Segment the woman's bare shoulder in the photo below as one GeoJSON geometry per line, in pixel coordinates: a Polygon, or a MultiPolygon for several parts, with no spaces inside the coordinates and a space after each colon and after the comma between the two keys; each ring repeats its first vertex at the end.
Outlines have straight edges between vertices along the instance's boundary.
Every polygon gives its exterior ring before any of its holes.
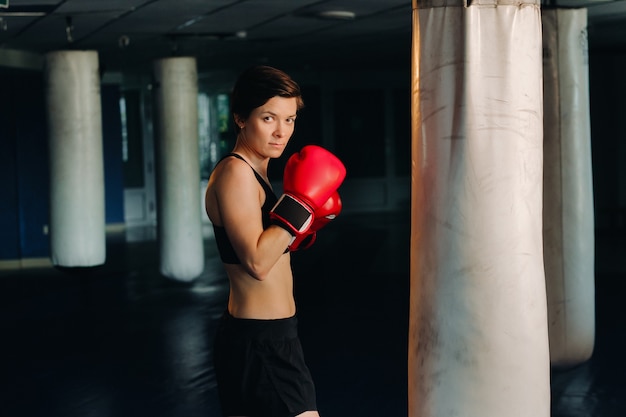
{"type": "Polygon", "coordinates": [[[254,176],[249,166],[243,161],[237,158],[232,157],[224,159],[217,164],[210,176],[205,195],[205,204],[207,213],[211,220],[220,224],[222,223],[222,216],[221,211],[218,207],[228,208],[232,209],[231,201],[239,201],[255,187],[254,182],[254,176]]]}
{"type": "Polygon", "coordinates": [[[253,178],[253,172],[247,163],[240,159],[233,157],[222,159],[218,164],[217,164],[212,173],[209,180],[209,186],[216,186],[225,185],[227,186],[233,183],[245,182],[253,178]]]}
{"type": "Polygon", "coordinates": [[[254,205],[258,204],[261,189],[252,169],[246,162],[237,158],[228,158],[221,162],[218,170],[215,170],[209,183],[209,189],[221,206],[232,210],[239,211],[232,204],[238,205],[243,204],[248,201],[254,205]]]}

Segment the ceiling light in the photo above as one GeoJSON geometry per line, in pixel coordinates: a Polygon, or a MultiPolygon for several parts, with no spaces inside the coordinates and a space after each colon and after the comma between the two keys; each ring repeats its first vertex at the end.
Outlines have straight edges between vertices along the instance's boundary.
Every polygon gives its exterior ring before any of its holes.
{"type": "Polygon", "coordinates": [[[335,10],[329,10],[327,11],[322,11],[317,13],[317,16],[324,19],[339,20],[354,20],[357,15],[353,12],[349,11],[335,10]]]}
{"type": "Polygon", "coordinates": [[[17,12],[9,11],[0,11],[0,16],[7,17],[37,17],[46,16],[47,12],[31,12],[15,11],[17,12]]]}

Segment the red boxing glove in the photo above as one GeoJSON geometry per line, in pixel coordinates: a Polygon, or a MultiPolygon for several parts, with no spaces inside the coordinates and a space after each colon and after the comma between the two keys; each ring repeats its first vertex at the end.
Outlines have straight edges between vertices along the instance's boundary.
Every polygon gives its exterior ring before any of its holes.
{"type": "Polygon", "coordinates": [[[342,207],[342,202],[338,192],[334,192],[324,205],[314,212],[314,220],[311,226],[307,232],[297,236],[289,247],[289,250],[293,252],[302,249],[307,249],[312,246],[316,239],[316,232],[333,220],[340,214],[342,207]]]}
{"type": "Polygon", "coordinates": [[[293,154],[286,163],[283,181],[283,194],[270,213],[272,223],[284,228],[295,237],[308,231],[313,221],[313,213],[324,204],[339,187],[345,178],[346,170],[342,162],[332,153],[317,145],[307,145],[298,153],[293,154]]]}

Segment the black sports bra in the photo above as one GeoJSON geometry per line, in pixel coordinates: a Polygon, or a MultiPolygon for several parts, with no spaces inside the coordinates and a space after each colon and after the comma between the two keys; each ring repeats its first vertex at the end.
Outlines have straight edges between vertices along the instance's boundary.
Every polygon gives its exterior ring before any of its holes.
{"type": "MultiPolygon", "coordinates": [[[[229,264],[241,264],[241,263],[228,237],[224,227],[213,224],[214,235],[222,263],[229,264]]],[[[266,196],[265,201],[261,209],[263,229],[269,228],[270,222],[269,211],[273,208],[277,201],[277,197],[271,188],[261,176],[250,166],[257,180],[263,188],[266,196]]],[[[219,163],[226,158],[232,156],[242,160],[247,163],[247,161],[239,155],[234,153],[229,153],[217,162],[219,163]]]]}

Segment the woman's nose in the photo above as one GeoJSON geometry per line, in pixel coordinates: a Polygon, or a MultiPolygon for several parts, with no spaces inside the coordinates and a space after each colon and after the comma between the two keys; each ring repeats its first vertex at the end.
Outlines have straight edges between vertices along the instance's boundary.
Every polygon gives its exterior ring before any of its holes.
{"type": "Polygon", "coordinates": [[[274,134],[278,137],[282,137],[284,134],[284,129],[285,129],[282,123],[278,122],[274,134]]]}

